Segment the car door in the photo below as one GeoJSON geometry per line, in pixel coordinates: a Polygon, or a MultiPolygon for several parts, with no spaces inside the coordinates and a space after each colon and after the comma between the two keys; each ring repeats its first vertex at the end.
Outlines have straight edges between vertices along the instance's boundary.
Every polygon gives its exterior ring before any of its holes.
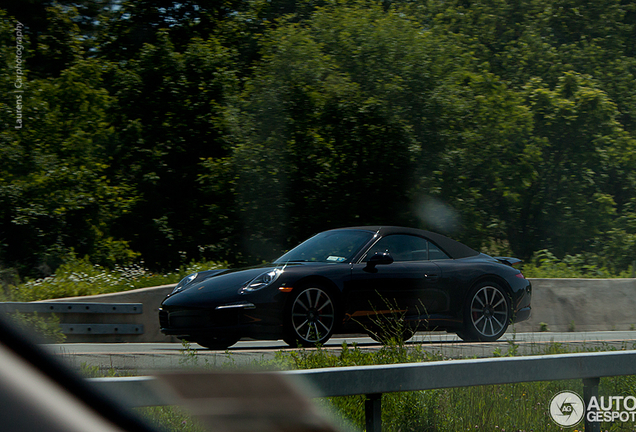
{"type": "Polygon", "coordinates": [[[425,239],[414,235],[394,234],[382,238],[369,249],[361,263],[353,264],[351,279],[345,289],[346,301],[349,317],[362,321],[379,314],[397,313],[402,314],[410,320],[426,319],[428,315],[437,313],[447,307],[445,297],[440,287],[442,280],[441,269],[432,261],[428,260],[429,242],[425,239]],[[376,253],[390,255],[394,261],[389,264],[372,264],[369,259],[376,253]]]}

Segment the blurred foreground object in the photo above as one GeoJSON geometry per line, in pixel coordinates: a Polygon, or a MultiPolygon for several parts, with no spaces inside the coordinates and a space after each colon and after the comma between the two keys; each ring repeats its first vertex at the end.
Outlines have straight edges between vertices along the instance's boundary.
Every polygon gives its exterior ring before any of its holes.
{"type": "Polygon", "coordinates": [[[141,388],[136,383],[140,377],[120,378],[133,384],[119,393],[110,388],[100,388],[76,374],[32,341],[32,337],[8,321],[6,315],[0,314],[0,423],[4,432],[42,431],[53,432],[157,432],[131,411],[127,407],[161,404],[168,400],[172,404],[183,406],[211,430],[227,432],[257,431],[268,432],[286,431],[331,432],[335,430],[294,382],[289,382],[292,378],[276,374],[226,372],[169,374],[159,377],[159,381],[146,377],[152,382],[141,388]]]}
{"type": "Polygon", "coordinates": [[[233,432],[291,432],[296,431],[319,432],[335,432],[336,430],[319,411],[306,392],[288,377],[279,374],[228,372],[187,372],[189,373],[160,375],[159,379],[169,386],[182,406],[211,430],[233,432]]]}
{"type": "Polygon", "coordinates": [[[0,423],[4,432],[43,431],[52,432],[85,431],[119,431],[154,432],[155,430],[119,403],[102,394],[78,375],[69,370],[32,341],[30,335],[20,330],[7,320],[6,315],[0,314],[0,416],[0,423]]]}

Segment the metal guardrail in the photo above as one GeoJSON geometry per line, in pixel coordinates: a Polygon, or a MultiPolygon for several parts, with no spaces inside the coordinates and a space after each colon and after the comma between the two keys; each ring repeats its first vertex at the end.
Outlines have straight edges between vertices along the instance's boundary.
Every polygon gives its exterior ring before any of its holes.
{"type": "Polygon", "coordinates": [[[144,306],[140,303],[99,303],[77,302],[0,302],[0,312],[11,312],[15,311],[24,313],[28,312],[49,313],[97,313],[102,314],[106,313],[141,314],[144,306]]]}
{"type": "MultiPolygon", "coordinates": [[[[584,386],[584,401],[587,405],[592,396],[598,397],[598,387],[601,377],[629,375],[636,375],[636,351],[620,351],[616,352],[568,354],[444,361],[387,365],[327,368],[264,373],[277,373],[308,384],[313,388],[315,397],[323,397],[357,395],[368,395],[365,404],[366,430],[376,432],[381,431],[381,397],[382,393],[461,387],[572,379],[582,379],[584,386]]],[[[132,407],[176,404],[177,400],[170,400],[169,395],[158,390],[158,378],[147,377],[101,378],[90,379],[94,384],[132,407]]],[[[585,431],[600,431],[600,423],[588,421],[586,416],[585,431]]]]}
{"type": "MultiPolygon", "coordinates": [[[[11,313],[15,312],[26,313],[84,314],[143,314],[143,303],[101,303],[79,302],[0,302],[0,313],[11,313]]],[[[103,335],[126,334],[144,334],[144,329],[143,324],[107,323],[69,323],[63,322],[59,324],[62,332],[67,335],[74,334],[96,334],[103,335]]]]}

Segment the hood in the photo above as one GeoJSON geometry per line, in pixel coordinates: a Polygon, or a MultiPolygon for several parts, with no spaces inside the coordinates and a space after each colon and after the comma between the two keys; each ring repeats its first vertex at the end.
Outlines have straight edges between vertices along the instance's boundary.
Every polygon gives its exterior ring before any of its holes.
{"type": "Polygon", "coordinates": [[[185,283],[181,289],[175,291],[166,297],[162,303],[162,306],[182,306],[186,303],[194,305],[207,304],[216,300],[222,302],[238,294],[239,290],[249,282],[261,274],[272,270],[280,266],[269,264],[262,266],[244,269],[213,271],[213,273],[201,272],[201,276],[197,278],[189,283],[185,283]]]}

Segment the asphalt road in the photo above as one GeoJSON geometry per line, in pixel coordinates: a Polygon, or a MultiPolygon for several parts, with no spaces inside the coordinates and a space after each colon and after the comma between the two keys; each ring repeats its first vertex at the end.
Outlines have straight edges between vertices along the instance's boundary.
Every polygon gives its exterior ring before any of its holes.
{"type": "MultiPolygon", "coordinates": [[[[75,369],[87,369],[94,371],[142,374],[166,371],[187,367],[214,367],[230,364],[249,365],[255,362],[271,360],[281,350],[293,350],[282,341],[240,341],[228,351],[211,351],[196,344],[186,345],[179,343],[117,343],[48,344],[43,346],[50,352],[75,369]]],[[[605,332],[531,333],[506,333],[503,338],[496,342],[464,343],[456,335],[438,332],[430,333],[418,333],[406,345],[414,347],[421,344],[422,349],[448,358],[489,357],[506,354],[514,350],[517,355],[548,354],[569,351],[636,349],[636,331],[603,331],[605,332]]],[[[361,350],[378,350],[382,347],[369,338],[352,336],[343,338],[332,338],[323,348],[337,353],[345,342],[351,348],[355,343],[361,350]]]]}

